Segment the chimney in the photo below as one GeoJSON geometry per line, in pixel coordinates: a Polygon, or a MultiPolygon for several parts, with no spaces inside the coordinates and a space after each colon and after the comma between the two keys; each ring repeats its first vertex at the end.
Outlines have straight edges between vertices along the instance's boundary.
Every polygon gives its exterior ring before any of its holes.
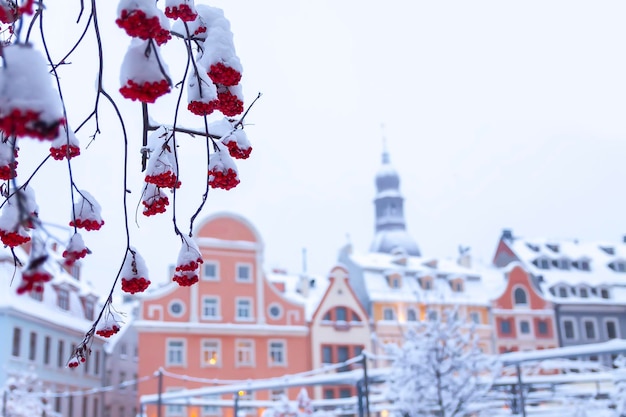
{"type": "Polygon", "coordinates": [[[513,234],[512,229],[509,229],[507,228],[502,230],[502,234],[501,239],[504,240],[513,240],[513,234]]]}
{"type": "Polygon", "coordinates": [[[297,285],[297,292],[301,294],[302,296],[306,298],[309,296],[310,288],[310,284],[311,278],[304,274],[303,274],[298,277],[300,278],[299,279],[297,285]]]}

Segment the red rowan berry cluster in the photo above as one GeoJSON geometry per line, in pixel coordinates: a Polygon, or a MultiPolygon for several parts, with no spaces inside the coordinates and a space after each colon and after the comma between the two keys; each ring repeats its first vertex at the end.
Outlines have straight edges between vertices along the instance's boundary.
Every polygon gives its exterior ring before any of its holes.
{"type": "Polygon", "coordinates": [[[35,292],[43,292],[43,284],[50,281],[53,278],[51,273],[47,271],[40,268],[36,268],[38,269],[24,271],[22,275],[22,281],[15,292],[19,295],[32,291],[35,292]]]}
{"type": "Polygon", "coordinates": [[[33,15],[33,7],[36,0],[25,0],[22,5],[18,6],[17,2],[4,0],[0,2],[0,22],[9,24],[14,22],[19,19],[23,15],[33,15]]]}
{"type": "Polygon", "coordinates": [[[76,220],[70,220],[69,225],[73,227],[82,228],[88,231],[99,230],[104,224],[104,220],[99,220],[101,221],[95,220],[77,218],[76,220]]]}
{"type": "Polygon", "coordinates": [[[219,188],[223,189],[228,190],[236,186],[241,182],[238,178],[237,172],[231,168],[226,169],[228,170],[222,171],[209,171],[209,185],[213,188],[219,188]]]}
{"type": "Polygon", "coordinates": [[[137,253],[135,249],[130,248],[127,252],[121,274],[122,279],[121,281],[122,291],[132,294],[145,291],[151,283],[151,281],[147,279],[148,273],[147,267],[142,257],[137,253]]]}
{"type": "Polygon", "coordinates": [[[120,88],[120,93],[126,98],[135,101],[135,100],[146,103],[154,103],[156,99],[165,94],[169,93],[171,89],[169,84],[166,80],[162,80],[154,82],[146,82],[142,84],[139,84],[132,80],[128,80],[126,85],[120,88]]]}
{"type": "Polygon", "coordinates": [[[189,22],[195,20],[197,16],[197,12],[190,7],[189,5],[185,4],[181,4],[177,6],[165,7],[165,14],[168,18],[175,19],[181,19],[182,21],[189,22]]]}
{"type": "Polygon", "coordinates": [[[197,101],[193,101],[189,102],[188,106],[188,110],[194,114],[200,116],[204,116],[208,115],[212,113],[217,109],[218,105],[218,100],[214,100],[207,102],[197,101]]]}
{"type": "Polygon", "coordinates": [[[97,330],[96,333],[98,335],[105,338],[108,338],[119,332],[120,328],[120,327],[115,324],[114,324],[109,328],[105,328],[97,330]]]}
{"type": "Polygon", "coordinates": [[[72,145],[68,146],[64,144],[57,148],[53,147],[50,148],[50,154],[54,160],[62,160],[65,158],[70,159],[79,155],[80,155],[80,148],[72,145]]]}
{"type": "Polygon", "coordinates": [[[180,272],[176,273],[172,279],[175,282],[179,284],[179,286],[184,287],[190,286],[198,282],[199,280],[197,273],[193,272],[180,272]]]}
{"type": "Polygon", "coordinates": [[[214,83],[219,84],[226,86],[232,86],[236,85],[240,82],[242,75],[239,71],[231,67],[227,66],[223,62],[218,62],[218,63],[211,65],[209,69],[209,76],[214,83]]]}
{"type": "Polygon", "coordinates": [[[222,142],[228,149],[230,154],[233,158],[240,159],[247,159],[250,155],[252,148],[243,129],[235,129],[227,135],[222,138],[222,142]]]}
{"type": "Polygon", "coordinates": [[[66,248],[66,250],[61,254],[64,259],[64,263],[66,266],[70,266],[74,265],[76,261],[85,257],[92,252],[85,246],[84,241],[82,237],[79,233],[75,233],[70,240],[66,248]]]}
{"type": "Polygon", "coordinates": [[[173,171],[169,171],[153,175],[146,175],[145,180],[148,183],[153,184],[160,188],[178,188],[181,186],[181,182],[177,180],[177,176],[173,171]]]}
{"type": "Polygon", "coordinates": [[[143,214],[146,216],[150,216],[158,214],[165,212],[169,203],[169,198],[165,195],[161,189],[153,184],[147,183],[143,193],[142,199],[142,203],[144,206],[143,214]]]}
{"type": "MultiPolygon", "coordinates": [[[[154,39],[159,46],[171,39],[171,35],[168,27],[163,27],[163,19],[160,19],[158,15],[149,16],[142,10],[138,9],[130,10],[122,9],[119,13],[116,23],[120,28],[124,29],[129,36],[145,40],[154,39]]],[[[158,10],[155,6],[153,10],[158,10]]]]}
{"type": "Polygon", "coordinates": [[[21,137],[26,136],[36,138],[40,140],[52,140],[58,135],[59,128],[64,122],[63,118],[50,121],[42,120],[40,112],[29,110],[13,109],[7,114],[0,117],[0,130],[10,135],[21,137]]]}
{"type": "Polygon", "coordinates": [[[182,242],[178,257],[174,275],[172,280],[182,286],[190,286],[198,282],[199,278],[198,274],[200,266],[203,262],[202,256],[199,248],[195,242],[189,237],[185,236],[181,236],[182,242]]]}
{"type": "Polygon", "coordinates": [[[243,102],[236,93],[234,94],[231,89],[226,88],[222,87],[218,93],[218,110],[226,116],[235,116],[243,112],[243,102]]]}

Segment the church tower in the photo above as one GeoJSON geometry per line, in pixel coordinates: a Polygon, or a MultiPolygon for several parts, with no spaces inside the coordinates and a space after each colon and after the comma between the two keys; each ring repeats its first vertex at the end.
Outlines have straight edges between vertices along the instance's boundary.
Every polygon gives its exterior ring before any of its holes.
{"type": "Polygon", "coordinates": [[[406,229],[403,206],[404,200],[399,190],[400,180],[399,175],[390,163],[389,154],[385,146],[382,155],[382,165],[375,178],[377,193],[374,201],[375,207],[375,236],[370,248],[370,252],[377,252],[390,253],[400,250],[411,256],[420,256],[421,254],[416,242],[409,234],[406,229]]]}

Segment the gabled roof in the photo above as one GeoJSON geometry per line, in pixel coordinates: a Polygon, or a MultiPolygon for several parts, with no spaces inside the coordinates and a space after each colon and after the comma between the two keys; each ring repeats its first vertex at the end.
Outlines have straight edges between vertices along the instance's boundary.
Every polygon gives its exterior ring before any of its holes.
{"type": "Polygon", "coordinates": [[[540,278],[539,282],[545,297],[557,302],[575,302],[611,304],[624,304],[623,298],[621,302],[616,301],[619,289],[614,287],[626,287],[626,273],[614,270],[609,265],[615,262],[622,262],[626,260],[626,242],[602,242],[594,241],[586,242],[570,239],[525,238],[511,236],[501,240],[515,255],[527,270],[533,275],[540,278]],[[566,298],[556,297],[549,293],[549,289],[559,285],[574,287],[585,285],[597,288],[604,286],[611,287],[616,294],[609,299],[604,299],[591,295],[585,298],[579,298],[572,294],[566,298]],[[548,268],[540,268],[534,262],[539,259],[550,260],[548,268]],[[569,260],[569,269],[564,269],[552,263],[561,260],[569,260]],[[583,270],[583,263],[589,266],[588,270],[583,270]]]}
{"type": "Polygon", "coordinates": [[[288,299],[297,303],[305,305],[305,317],[307,322],[310,321],[322,298],[329,284],[328,278],[321,275],[299,274],[294,274],[273,272],[265,274],[269,282],[275,284],[284,285],[284,291],[282,294],[288,299]],[[305,296],[301,289],[301,285],[309,285],[305,296]]]}
{"type": "Polygon", "coordinates": [[[480,270],[461,266],[453,259],[441,259],[404,255],[407,264],[398,263],[398,255],[379,253],[371,253],[363,254],[352,252],[349,256],[353,263],[362,268],[365,286],[370,300],[378,302],[415,302],[439,304],[446,304],[489,305],[488,294],[483,287],[480,270]],[[391,288],[386,277],[395,272],[400,273],[403,277],[401,288],[391,288]],[[458,278],[464,279],[464,289],[460,292],[454,292],[449,282],[458,278]],[[433,277],[433,288],[428,290],[422,289],[419,279],[427,276],[433,277]]]}

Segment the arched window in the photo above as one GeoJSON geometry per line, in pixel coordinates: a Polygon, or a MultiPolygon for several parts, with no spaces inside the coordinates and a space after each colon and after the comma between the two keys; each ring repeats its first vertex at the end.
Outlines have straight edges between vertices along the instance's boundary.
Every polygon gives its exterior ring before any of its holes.
{"type": "Polygon", "coordinates": [[[528,303],[527,295],[526,291],[522,288],[517,288],[515,289],[514,294],[514,301],[515,305],[527,305],[528,303]]]}

